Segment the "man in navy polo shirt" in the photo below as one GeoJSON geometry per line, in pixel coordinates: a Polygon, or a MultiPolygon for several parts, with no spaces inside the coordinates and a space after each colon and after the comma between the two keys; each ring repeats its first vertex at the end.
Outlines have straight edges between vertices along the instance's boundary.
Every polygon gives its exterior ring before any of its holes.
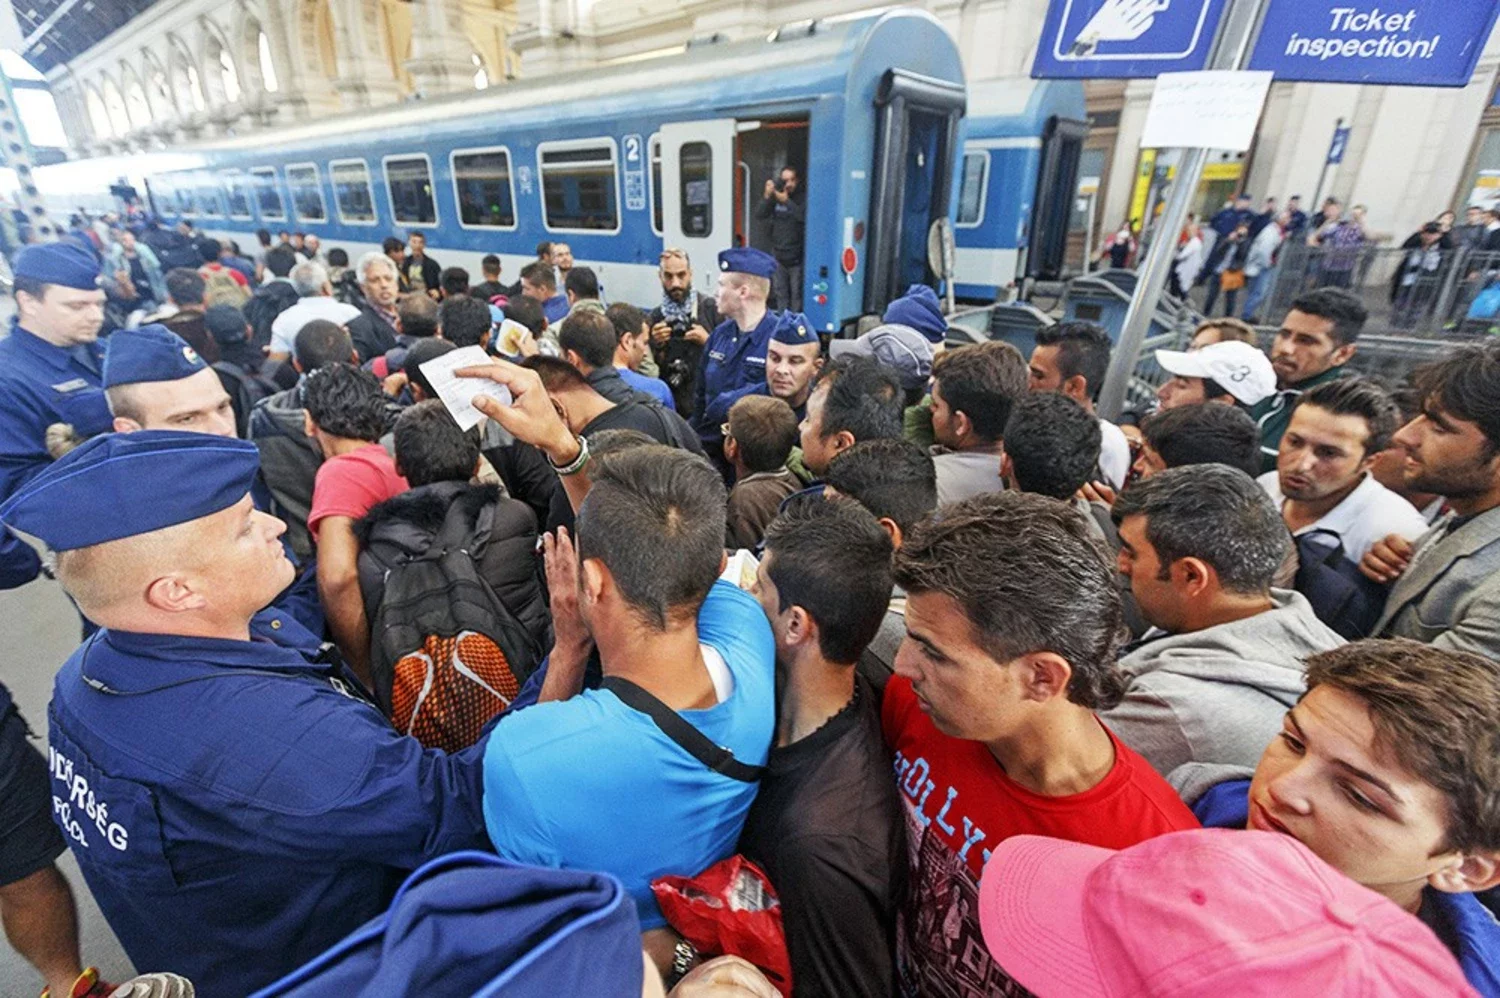
{"type": "Polygon", "coordinates": [[[14,292],[18,314],[7,337],[0,339],[0,501],[52,462],[45,445],[45,428],[54,423],[70,423],[78,435],[86,437],[109,430],[111,419],[101,387],[103,346],[97,340],[103,323],[105,294],[98,286],[99,264],[95,256],[75,242],[65,241],[28,246],[17,255],[14,267],[14,292]]]}

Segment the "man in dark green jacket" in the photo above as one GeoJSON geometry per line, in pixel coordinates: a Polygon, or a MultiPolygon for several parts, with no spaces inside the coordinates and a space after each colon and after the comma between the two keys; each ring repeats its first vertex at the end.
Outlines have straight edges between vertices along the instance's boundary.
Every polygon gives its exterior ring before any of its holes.
{"type": "Polygon", "coordinates": [[[1339,288],[1320,288],[1301,295],[1294,300],[1273,341],[1270,352],[1270,360],[1277,376],[1277,392],[1251,409],[1261,432],[1262,472],[1275,470],[1279,443],[1290,421],[1292,411],[1303,392],[1344,375],[1345,367],[1356,351],[1356,341],[1367,318],[1367,310],[1353,294],[1339,288]]]}

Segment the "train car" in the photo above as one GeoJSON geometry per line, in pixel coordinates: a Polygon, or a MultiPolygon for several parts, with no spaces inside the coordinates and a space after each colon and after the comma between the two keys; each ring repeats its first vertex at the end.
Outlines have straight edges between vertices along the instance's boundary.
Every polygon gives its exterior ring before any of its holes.
{"type": "Polygon", "coordinates": [[[1048,81],[1017,78],[987,81],[970,85],[954,227],[956,296],[969,300],[992,301],[1009,285],[1027,277],[1052,281],[1060,276],[1083,141],[1087,133],[1084,90],[1078,81],[1048,81]]]}
{"type": "Polygon", "coordinates": [[[514,280],[541,241],[567,242],[577,262],[596,269],[607,298],[649,305],[661,299],[657,262],[664,246],[688,249],[699,289],[713,293],[717,252],[736,243],[769,248],[765,222],[754,215],[766,180],[789,163],[805,178],[804,310],[818,329],[834,333],[866,313],[877,312],[911,283],[935,281],[925,254],[929,227],[950,212],[966,86],[957,49],[938,21],[925,11],[898,9],[874,15],[807,22],[783,28],[763,41],[693,45],[684,53],[286,127],[161,152],[72,162],[37,172],[43,194],[66,208],[118,180],[142,185],[154,210],[168,225],[186,217],[208,234],[253,246],[256,228],[304,230],[356,257],[392,234],[424,233],[433,259],[477,273],[484,253],[499,254],[506,280],[514,280]]]}

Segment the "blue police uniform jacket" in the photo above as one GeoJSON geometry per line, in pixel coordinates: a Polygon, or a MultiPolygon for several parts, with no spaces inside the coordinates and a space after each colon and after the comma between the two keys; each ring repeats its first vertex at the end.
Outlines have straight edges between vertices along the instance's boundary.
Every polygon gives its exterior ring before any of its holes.
{"type": "Polygon", "coordinates": [[[742,332],[734,319],[726,319],[713,330],[703,352],[696,387],[696,428],[705,440],[720,438],[720,428],[733,404],[741,398],[763,390],[766,383],[766,357],[770,340],[781,314],[769,309],[758,325],[750,332],[742,332]]]}
{"type": "Polygon", "coordinates": [[[0,340],[0,499],[4,499],[52,461],[45,448],[45,427],[56,422],[72,424],[80,436],[92,436],[110,429],[112,421],[101,385],[103,345],[98,342],[70,350],[54,345],[12,323],[10,333],[0,340]]]}
{"type": "Polygon", "coordinates": [[[397,734],[349,672],[290,617],[265,610],[252,621],[250,641],[153,635],[101,630],[79,648],[57,674],[49,716],[49,761],[54,815],[102,911],[136,967],[183,973],[205,998],[245,995],[295,969],[386,908],[404,875],[430,859],[454,850],[489,847],[481,806],[483,742],[452,756],[397,734]]]}

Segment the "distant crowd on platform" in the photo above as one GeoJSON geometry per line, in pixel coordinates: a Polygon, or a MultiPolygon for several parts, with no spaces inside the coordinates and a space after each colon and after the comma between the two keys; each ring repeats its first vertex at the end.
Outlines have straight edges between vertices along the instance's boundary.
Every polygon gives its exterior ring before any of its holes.
{"type": "MultiPolygon", "coordinates": [[[[1211,317],[1222,307],[1222,315],[1261,325],[1279,279],[1288,283],[1277,297],[1284,302],[1302,291],[1321,287],[1364,288],[1384,237],[1370,231],[1364,204],[1346,205],[1330,196],[1311,217],[1294,195],[1283,206],[1269,196],[1258,212],[1249,193],[1230,198],[1206,223],[1192,215],[1179,233],[1167,290],[1211,317]]],[[[1387,287],[1378,294],[1388,300],[1394,327],[1412,327],[1437,307],[1449,267],[1457,270],[1459,289],[1450,300],[1448,313],[1435,317],[1452,325],[1462,318],[1493,319],[1500,309],[1500,204],[1467,206],[1461,225],[1454,210],[1444,210],[1392,248],[1387,287]]],[[[1100,265],[1131,270],[1142,260],[1143,246],[1138,223],[1128,220],[1106,237],[1095,259],[1100,265]]]]}

